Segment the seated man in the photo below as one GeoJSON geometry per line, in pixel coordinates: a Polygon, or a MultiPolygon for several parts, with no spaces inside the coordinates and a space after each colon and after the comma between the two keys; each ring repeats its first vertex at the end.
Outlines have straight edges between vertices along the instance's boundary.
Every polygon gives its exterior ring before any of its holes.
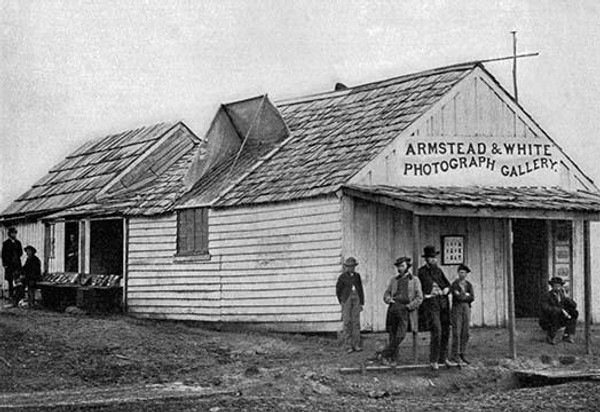
{"type": "Polygon", "coordinates": [[[565,282],[559,277],[552,277],[549,282],[551,286],[551,290],[543,297],[541,307],[542,307],[539,322],[541,328],[547,332],[546,341],[552,345],[556,344],[556,334],[560,328],[565,327],[563,340],[570,343],[574,343],[573,337],[575,333],[578,314],[575,302],[565,294],[563,287],[565,282]]]}

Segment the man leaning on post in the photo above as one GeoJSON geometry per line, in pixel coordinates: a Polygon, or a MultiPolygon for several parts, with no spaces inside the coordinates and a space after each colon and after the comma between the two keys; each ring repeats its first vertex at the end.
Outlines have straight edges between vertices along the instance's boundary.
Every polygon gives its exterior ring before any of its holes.
{"type": "Polygon", "coordinates": [[[364,293],[360,274],[354,271],[358,263],[354,257],[348,257],[343,264],[343,272],[339,277],[336,286],[336,292],[337,298],[342,307],[342,317],[345,341],[348,345],[348,352],[361,351],[360,324],[360,312],[362,311],[364,303],[364,293]]]}

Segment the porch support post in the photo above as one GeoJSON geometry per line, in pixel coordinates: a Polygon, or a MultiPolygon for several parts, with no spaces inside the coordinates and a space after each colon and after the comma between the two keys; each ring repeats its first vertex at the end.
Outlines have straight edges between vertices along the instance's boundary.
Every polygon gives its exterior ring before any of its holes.
{"type": "Polygon", "coordinates": [[[515,337],[516,332],[514,290],[513,265],[513,240],[512,219],[507,217],[505,226],[506,250],[506,271],[507,279],[508,311],[509,348],[509,355],[511,359],[516,359],[517,355],[515,337]]]}
{"type": "Polygon", "coordinates": [[[129,236],[128,229],[128,218],[124,217],[123,220],[123,258],[122,281],[122,309],[124,313],[127,313],[127,306],[128,284],[128,240],[129,236]]]}
{"type": "Polygon", "coordinates": [[[585,325],[584,329],[586,352],[588,355],[592,355],[591,342],[591,261],[590,238],[590,223],[587,219],[584,223],[584,312],[585,320],[584,318],[585,325]]]}
{"type": "MultiPolygon", "coordinates": [[[[419,226],[419,216],[414,213],[412,214],[413,232],[413,273],[416,277],[419,264],[420,237],[419,226]]],[[[413,359],[413,363],[416,364],[418,363],[418,326],[412,328],[413,330],[413,340],[412,345],[413,359]]]]}

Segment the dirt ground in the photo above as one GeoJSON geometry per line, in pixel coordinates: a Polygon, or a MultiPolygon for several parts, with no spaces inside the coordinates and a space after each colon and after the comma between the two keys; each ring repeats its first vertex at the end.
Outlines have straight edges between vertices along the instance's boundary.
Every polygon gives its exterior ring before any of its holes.
{"type": "MultiPolygon", "coordinates": [[[[426,408],[437,409],[478,410],[477,406],[494,404],[503,410],[516,394],[532,398],[530,410],[549,410],[553,408],[535,409],[544,405],[544,389],[520,389],[512,372],[517,369],[600,369],[600,327],[593,328],[594,355],[586,357],[582,333],[577,336],[575,344],[561,343],[553,347],[543,342],[543,334],[534,322],[519,322],[517,337],[518,360],[507,359],[508,335],[505,329],[473,328],[469,357],[473,362],[468,368],[436,371],[425,370],[340,374],[339,368],[369,365],[368,359],[387,341],[385,334],[364,334],[364,352],[349,354],[344,352],[335,336],[273,333],[254,331],[236,326],[223,327],[219,330],[195,323],[141,320],[119,315],[109,316],[74,315],[38,310],[5,308],[0,313],[0,395],[11,393],[119,387],[125,385],[156,384],[176,382],[228,393],[194,400],[177,400],[176,410],[324,410],[397,410],[426,408]]],[[[552,391],[553,406],[558,403],[555,393],[565,393],[563,401],[582,411],[600,401],[600,382],[561,385],[552,391]]],[[[140,410],[173,410],[173,400],[139,405],[140,410]]],[[[419,350],[420,363],[425,363],[427,356],[426,334],[421,334],[419,350]]],[[[97,407],[85,410],[139,410],[131,404],[125,406],[97,407]]],[[[409,341],[403,351],[403,361],[410,364],[411,350],[409,341]]],[[[72,407],[63,410],[84,410],[72,407]]]]}

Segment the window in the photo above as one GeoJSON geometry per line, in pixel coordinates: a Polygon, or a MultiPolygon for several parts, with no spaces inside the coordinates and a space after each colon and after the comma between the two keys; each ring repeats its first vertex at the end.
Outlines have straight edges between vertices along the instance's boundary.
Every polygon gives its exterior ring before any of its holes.
{"type": "Polygon", "coordinates": [[[195,209],[189,209],[178,211],[177,216],[177,255],[183,256],[196,255],[208,255],[208,208],[197,208],[195,209]]]}

